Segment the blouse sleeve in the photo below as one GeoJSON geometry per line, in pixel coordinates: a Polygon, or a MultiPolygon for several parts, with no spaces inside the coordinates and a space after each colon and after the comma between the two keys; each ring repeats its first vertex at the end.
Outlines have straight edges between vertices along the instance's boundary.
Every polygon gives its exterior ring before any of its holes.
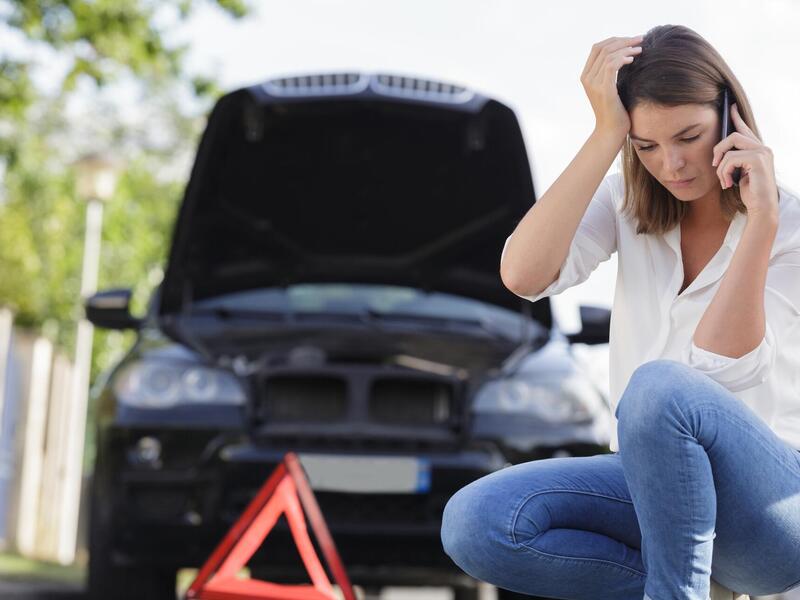
{"type": "MultiPolygon", "coordinates": [[[[556,295],[569,288],[584,282],[600,263],[607,260],[617,249],[617,222],[614,196],[621,182],[621,174],[617,173],[605,177],[589,204],[569,248],[568,253],[562,265],[557,279],[537,295],[531,296],[515,294],[522,298],[534,302],[546,297],[556,295]]],[[[501,263],[507,247],[513,233],[506,240],[501,255],[501,263]]]]}
{"type": "Polygon", "coordinates": [[[743,356],[736,358],[714,353],[696,346],[693,337],[684,352],[684,359],[687,364],[703,372],[734,393],[764,383],[775,365],[778,354],[800,352],[800,247],[790,252],[777,255],[768,269],[765,291],[765,334],[758,346],[743,356]]]}

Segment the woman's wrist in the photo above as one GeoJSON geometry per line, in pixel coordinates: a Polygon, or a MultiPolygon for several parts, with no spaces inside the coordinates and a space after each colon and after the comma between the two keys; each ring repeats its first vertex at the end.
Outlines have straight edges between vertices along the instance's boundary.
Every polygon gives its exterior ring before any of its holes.
{"type": "Polygon", "coordinates": [[[596,127],[593,131],[590,137],[602,145],[610,148],[617,152],[621,149],[629,132],[622,130],[618,130],[599,128],[596,127]]]}

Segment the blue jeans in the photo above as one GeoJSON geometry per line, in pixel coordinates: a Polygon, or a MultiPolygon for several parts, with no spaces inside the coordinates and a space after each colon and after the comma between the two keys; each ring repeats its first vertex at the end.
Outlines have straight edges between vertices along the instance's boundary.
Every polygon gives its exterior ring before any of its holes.
{"type": "Polygon", "coordinates": [[[459,567],[474,577],[509,590],[549,598],[579,600],[708,600],[711,578],[736,592],[757,595],[776,594],[800,585],[800,452],[778,438],[760,417],[719,383],[683,363],[662,359],[642,364],[633,374],[617,408],[620,453],[546,459],[514,465],[482,477],[456,492],[445,506],[441,535],[444,549],[459,567]]]}

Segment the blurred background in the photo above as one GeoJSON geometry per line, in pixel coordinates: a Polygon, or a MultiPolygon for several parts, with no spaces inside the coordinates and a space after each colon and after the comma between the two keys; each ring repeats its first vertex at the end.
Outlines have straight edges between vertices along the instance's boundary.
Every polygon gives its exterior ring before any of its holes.
{"type": "MultiPolygon", "coordinates": [[[[0,466],[0,549],[7,541],[6,554],[0,556],[0,573],[30,572],[77,582],[86,559],[82,553],[77,501],[63,509],[76,515],[50,536],[19,524],[35,517],[20,510],[12,523],[5,517],[14,494],[40,494],[42,504],[72,490],[48,489],[46,468],[36,481],[21,481],[18,475],[53,435],[78,462],[62,468],[84,474],[91,468],[93,406],[86,393],[135,341],[133,331],[94,330],[83,318],[82,298],[97,289],[132,287],[132,312],[141,314],[153,289],[162,279],[173,225],[208,111],[221,93],[269,79],[299,74],[348,71],[383,72],[451,82],[497,98],[513,108],[521,123],[537,197],[542,195],[570,161],[593,129],[594,117],[579,80],[592,44],[609,37],[640,34],[659,24],[688,25],[708,40],[724,57],[747,91],[765,144],[773,149],[778,183],[800,190],[800,153],[795,136],[800,127],[798,72],[800,5],[792,0],[675,0],[669,3],[502,0],[407,0],[403,2],[295,0],[281,2],[248,0],[0,0],[0,366],[0,466]],[[41,426],[47,415],[26,413],[26,401],[58,395],[66,397],[61,433],[41,426]],[[20,435],[22,425],[35,428],[30,436],[20,435]]],[[[579,330],[578,306],[585,303],[611,308],[617,258],[611,257],[584,283],[552,299],[556,319],[566,333],[579,330]]],[[[573,346],[599,386],[607,386],[607,345],[573,346]]]]}

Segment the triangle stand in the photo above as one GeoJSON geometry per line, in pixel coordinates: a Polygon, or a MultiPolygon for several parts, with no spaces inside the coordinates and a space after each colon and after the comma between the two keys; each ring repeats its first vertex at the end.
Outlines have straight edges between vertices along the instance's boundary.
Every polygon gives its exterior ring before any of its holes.
{"type": "Polygon", "coordinates": [[[307,533],[306,514],[327,564],[342,592],[344,600],[357,600],[339,555],[296,453],[288,452],[200,570],[185,596],[186,600],[337,600],[341,597],[336,594],[307,533]],[[286,515],[294,541],[313,584],[280,584],[237,576],[263,542],[282,514],[286,515]]]}

